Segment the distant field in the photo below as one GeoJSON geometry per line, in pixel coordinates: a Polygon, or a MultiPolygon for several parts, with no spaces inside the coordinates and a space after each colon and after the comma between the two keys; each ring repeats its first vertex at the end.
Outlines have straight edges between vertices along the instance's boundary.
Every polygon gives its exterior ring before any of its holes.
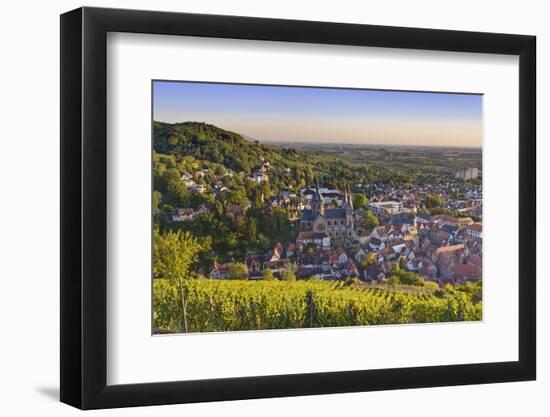
{"type": "Polygon", "coordinates": [[[269,143],[274,146],[294,149],[298,151],[320,156],[334,157],[355,163],[367,164],[374,168],[380,169],[401,170],[407,172],[413,172],[420,169],[425,173],[454,174],[454,172],[466,166],[477,167],[480,171],[482,167],[482,150],[478,148],[426,147],[400,146],[354,145],[348,144],[269,143]]]}
{"type": "MultiPolygon", "coordinates": [[[[342,282],[335,283],[314,280],[289,282],[281,281],[200,280],[190,279],[184,281],[182,289],[187,303],[186,309],[189,332],[204,332],[350,326],[366,325],[421,323],[482,320],[482,303],[473,299],[469,293],[458,290],[444,291],[439,294],[420,288],[405,287],[401,289],[345,286],[342,282]]],[[[178,286],[167,280],[157,278],[154,282],[154,333],[174,333],[182,331],[182,305],[178,286]]]]}

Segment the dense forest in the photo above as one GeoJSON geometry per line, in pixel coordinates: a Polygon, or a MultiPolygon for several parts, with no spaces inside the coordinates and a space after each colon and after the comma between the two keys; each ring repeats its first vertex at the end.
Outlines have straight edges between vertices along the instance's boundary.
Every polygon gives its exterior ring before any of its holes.
{"type": "Polygon", "coordinates": [[[259,165],[262,158],[269,161],[271,165],[270,183],[274,189],[289,189],[296,190],[312,184],[316,181],[332,188],[343,188],[344,183],[365,183],[386,182],[394,184],[411,184],[417,180],[417,173],[390,169],[386,170],[372,169],[362,161],[351,161],[346,157],[339,157],[337,153],[325,154],[318,154],[307,151],[298,151],[287,147],[262,144],[257,141],[248,141],[238,134],[204,123],[190,122],[170,124],[154,122],[154,143],[155,159],[169,163],[167,158],[173,157],[173,165],[181,171],[190,168],[193,161],[202,161],[203,166],[212,168],[221,175],[228,170],[235,171],[241,178],[249,174],[259,165]]]}

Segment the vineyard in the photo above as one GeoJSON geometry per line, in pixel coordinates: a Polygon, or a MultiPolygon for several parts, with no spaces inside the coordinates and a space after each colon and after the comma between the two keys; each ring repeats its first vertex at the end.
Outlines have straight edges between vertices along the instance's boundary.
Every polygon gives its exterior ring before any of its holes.
{"type": "MultiPolygon", "coordinates": [[[[384,289],[374,288],[364,289],[346,286],[341,282],[326,282],[313,280],[289,282],[279,281],[245,281],[188,279],[183,281],[182,292],[184,296],[188,332],[206,332],[244,330],[279,329],[391,324],[421,323],[482,320],[482,303],[474,301],[467,292],[452,290],[439,295],[422,292],[405,292],[390,288],[384,289]]],[[[166,279],[154,279],[154,333],[174,333],[183,331],[183,311],[179,286],[166,279]]]]}

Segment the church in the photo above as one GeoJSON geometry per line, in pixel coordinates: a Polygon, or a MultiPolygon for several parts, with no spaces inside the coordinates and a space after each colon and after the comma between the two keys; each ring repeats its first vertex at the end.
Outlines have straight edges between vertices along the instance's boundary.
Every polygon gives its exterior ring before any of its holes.
{"type": "Polygon", "coordinates": [[[353,213],[352,194],[345,189],[344,198],[344,202],[341,208],[325,208],[324,199],[317,186],[310,203],[311,209],[305,209],[302,214],[300,221],[300,230],[305,232],[309,231],[319,233],[325,233],[333,240],[342,240],[352,237],[354,229],[353,220],[353,213]]]}

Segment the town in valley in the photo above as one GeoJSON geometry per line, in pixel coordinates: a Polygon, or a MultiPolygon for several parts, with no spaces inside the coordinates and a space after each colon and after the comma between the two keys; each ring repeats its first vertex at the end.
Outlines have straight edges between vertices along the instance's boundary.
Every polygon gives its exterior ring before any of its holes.
{"type": "Polygon", "coordinates": [[[207,279],[245,279],[249,280],[284,279],[352,280],[359,285],[383,286],[392,284],[396,271],[408,272],[422,280],[436,283],[440,287],[480,281],[482,277],[483,242],[482,223],[483,200],[481,158],[481,148],[414,147],[373,145],[265,143],[208,124],[191,122],[172,124],[155,122],[153,167],[155,186],[153,198],[154,222],[164,229],[187,231],[204,243],[204,248],[193,265],[193,275],[207,279]]]}

